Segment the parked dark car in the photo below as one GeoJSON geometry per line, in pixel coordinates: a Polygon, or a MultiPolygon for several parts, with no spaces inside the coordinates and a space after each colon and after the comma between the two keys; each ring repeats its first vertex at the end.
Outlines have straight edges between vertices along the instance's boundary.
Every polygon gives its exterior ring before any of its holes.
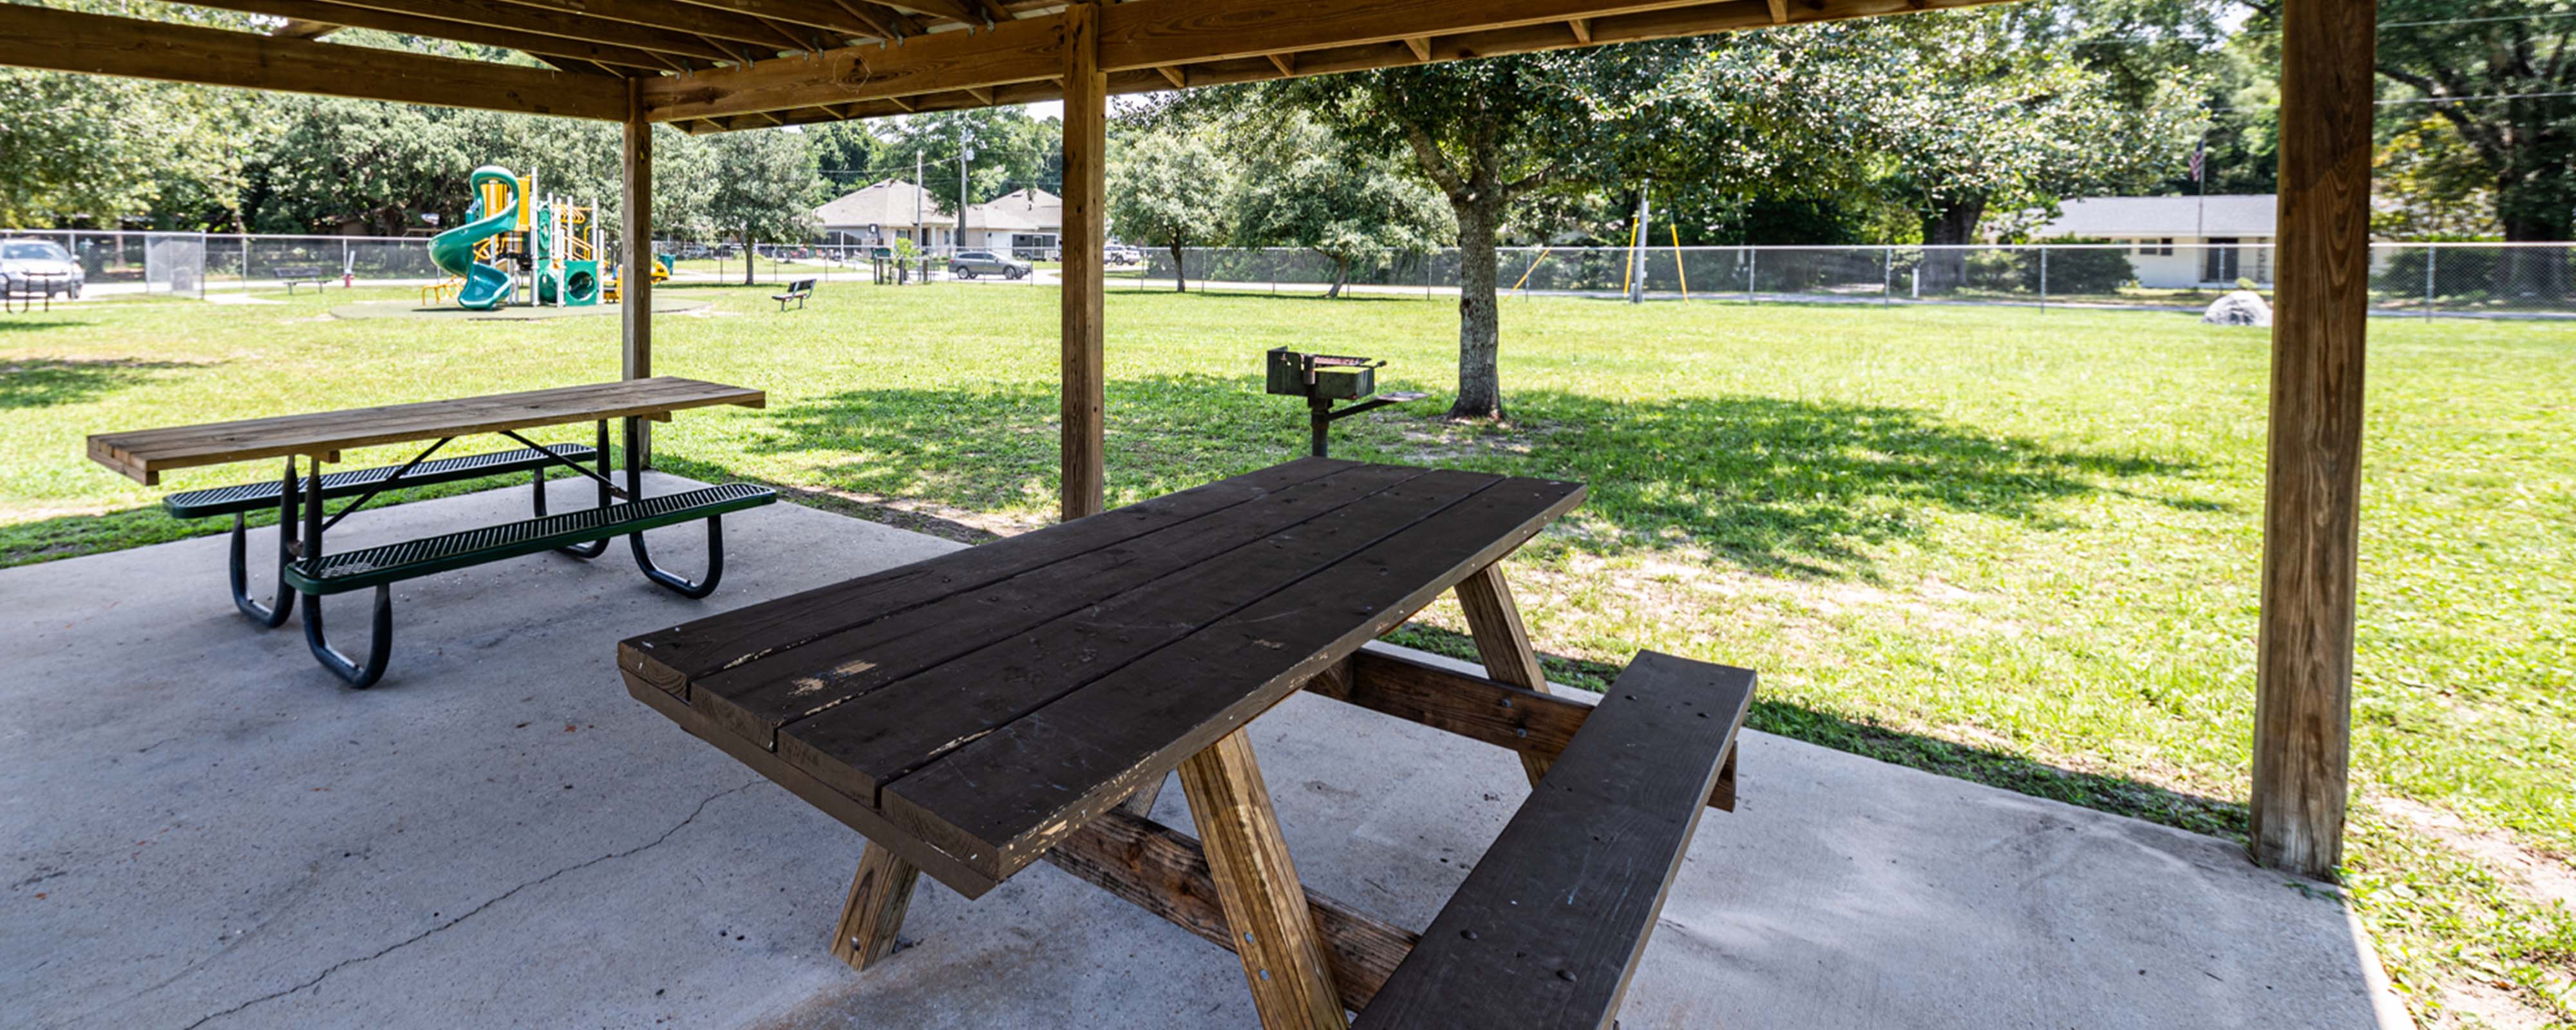
{"type": "Polygon", "coordinates": [[[76,300],[80,296],[85,280],[84,270],[61,245],[49,240],[34,238],[0,239],[0,280],[13,295],[32,295],[40,292],[49,298],[60,293],[76,300]]]}
{"type": "Polygon", "coordinates": [[[969,279],[988,274],[1000,275],[1013,280],[1025,277],[1033,269],[1031,264],[1013,257],[988,251],[960,251],[949,260],[948,269],[952,276],[969,279]]]}

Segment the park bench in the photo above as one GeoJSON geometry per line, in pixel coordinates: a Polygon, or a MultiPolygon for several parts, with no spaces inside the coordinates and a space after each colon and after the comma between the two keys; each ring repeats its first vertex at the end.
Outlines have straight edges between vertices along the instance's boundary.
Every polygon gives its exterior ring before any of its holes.
{"type": "MultiPolygon", "coordinates": [[[[543,450],[522,449],[422,462],[407,469],[396,466],[347,471],[325,475],[320,485],[323,499],[338,499],[382,490],[399,472],[402,486],[432,485],[523,472],[533,472],[533,502],[536,515],[546,515],[544,468],[560,462],[588,460],[596,454],[592,446],[577,444],[555,444],[543,450]]],[[[165,510],[175,518],[188,520],[229,515],[233,518],[229,557],[230,582],[235,603],[244,613],[270,627],[280,625],[291,611],[294,593],[284,588],[277,592],[274,607],[262,605],[247,594],[246,517],[251,511],[279,509],[291,484],[281,479],[177,493],[164,499],[165,510]]],[[[280,568],[292,562],[291,533],[281,533],[280,568]]]]}
{"type": "Polygon", "coordinates": [[[286,285],[291,296],[298,284],[310,284],[320,287],[326,287],[334,280],[320,266],[278,266],[272,270],[273,277],[286,285]]]}
{"type": "Polygon", "coordinates": [[[781,312],[786,311],[786,303],[792,299],[800,310],[804,307],[805,300],[810,297],[818,280],[809,278],[791,281],[785,292],[771,295],[771,299],[779,302],[781,312]]]}
{"type": "Polygon", "coordinates": [[[1729,761],[1755,686],[1752,672],[1647,651],[1640,654],[1615,681],[1506,827],[1354,1023],[1354,1028],[1432,1027],[1609,1028],[1698,824],[1729,761]]]}

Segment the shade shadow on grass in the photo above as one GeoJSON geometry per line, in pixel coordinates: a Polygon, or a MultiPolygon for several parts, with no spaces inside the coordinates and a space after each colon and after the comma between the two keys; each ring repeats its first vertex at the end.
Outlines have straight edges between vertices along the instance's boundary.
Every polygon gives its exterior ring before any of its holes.
{"type": "Polygon", "coordinates": [[[183,363],[115,359],[95,360],[27,359],[0,364],[0,410],[37,408],[91,401],[112,391],[148,381],[156,370],[188,366],[183,363]]]}
{"type": "MultiPolygon", "coordinates": [[[[1439,398],[1335,424],[1335,456],[1581,481],[1590,489],[1572,546],[1607,555],[1676,547],[1704,548],[1753,570],[1808,576],[1866,576],[1869,547],[1922,536],[1938,512],[1968,513],[2050,525],[2053,502],[2105,490],[2131,493],[2122,480],[2188,474],[2193,463],[2138,454],[2076,450],[1966,425],[1908,408],[1753,396],[1624,401],[1551,391],[1518,391],[1513,424],[1490,426],[1448,423],[1439,398]]],[[[756,454],[816,454],[819,485],[982,510],[1052,493],[1057,472],[1057,400],[1052,385],[1022,382],[953,389],[858,390],[779,404],[747,449],[756,454]]],[[[1296,399],[1266,396],[1258,376],[1179,374],[1121,378],[1108,389],[1108,466],[1113,505],[1295,458],[1305,452],[1304,408],[1296,399]]],[[[2158,499],[2179,509],[2205,510],[2204,499],[2158,499]]]]}
{"type": "MultiPolygon", "coordinates": [[[[2244,802],[2182,792],[2121,776],[2071,770],[2005,751],[1955,742],[1841,716],[1757,694],[1747,724],[1750,728],[1897,765],[2241,842],[2246,838],[2248,814],[2244,802]]],[[[1387,636],[1391,642],[1475,663],[1479,656],[1468,635],[1415,621],[1387,636]]],[[[1551,683],[1600,692],[1619,675],[1620,666],[1541,653],[1542,665],[1551,683]]]]}

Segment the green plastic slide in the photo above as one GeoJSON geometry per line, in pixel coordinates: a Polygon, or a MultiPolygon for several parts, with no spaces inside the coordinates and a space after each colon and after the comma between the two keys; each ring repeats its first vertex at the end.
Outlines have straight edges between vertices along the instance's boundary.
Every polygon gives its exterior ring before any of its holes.
{"type": "Polygon", "coordinates": [[[498,306],[511,292],[513,281],[510,273],[497,265],[474,261],[474,245],[482,240],[515,229],[520,187],[518,179],[506,168],[489,164],[473,170],[468,181],[476,196],[465,224],[438,234],[429,242],[433,262],[445,273],[462,277],[466,282],[456,297],[459,306],[473,310],[489,310],[498,306]],[[489,213],[482,211],[482,185],[488,180],[507,184],[511,201],[498,211],[489,213]]]}

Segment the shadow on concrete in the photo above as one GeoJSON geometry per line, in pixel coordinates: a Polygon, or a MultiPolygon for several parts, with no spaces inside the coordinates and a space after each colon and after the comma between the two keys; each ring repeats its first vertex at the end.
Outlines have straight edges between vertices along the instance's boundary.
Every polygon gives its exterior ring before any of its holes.
{"type": "MultiPolygon", "coordinates": [[[[1956,742],[1836,715],[1772,697],[1757,696],[1747,722],[1750,728],[1877,760],[2024,794],[2134,818],[2242,843],[2247,838],[2247,807],[2243,801],[2177,791],[2126,777],[2065,769],[2009,752],[1956,742]]],[[[1465,634],[1416,621],[1385,638],[1391,642],[1471,662],[1478,660],[1474,644],[1465,634]]],[[[1551,683],[1600,692],[1620,673],[1620,666],[1541,652],[1541,661],[1551,683]]]]}

